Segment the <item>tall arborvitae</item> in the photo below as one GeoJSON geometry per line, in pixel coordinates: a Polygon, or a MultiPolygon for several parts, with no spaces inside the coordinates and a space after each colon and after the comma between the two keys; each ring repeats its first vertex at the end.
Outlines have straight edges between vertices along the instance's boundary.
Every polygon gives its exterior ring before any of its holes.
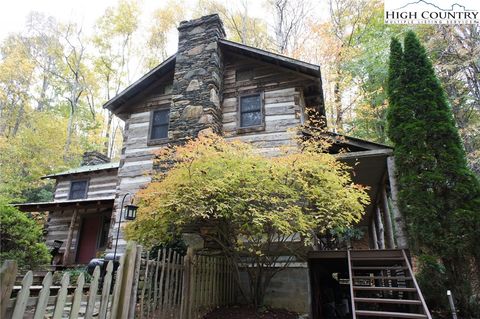
{"type": "Polygon", "coordinates": [[[468,170],[464,150],[446,97],[423,47],[413,32],[408,32],[405,38],[403,60],[401,56],[401,47],[397,40],[392,40],[390,62],[388,91],[390,104],[388,115],[389,123],[389,136],[395,144],[400,203],[400,208],[406,218],[410,244],[416,254],[426,254],[436,256],[445,267],[447,288],[452,289],[465,316],[472,316],[474,311],[473,301],[472,282],[478,281],[478,272],[473,271],[480,260],[480,184],[474,175],[468,170]]]}

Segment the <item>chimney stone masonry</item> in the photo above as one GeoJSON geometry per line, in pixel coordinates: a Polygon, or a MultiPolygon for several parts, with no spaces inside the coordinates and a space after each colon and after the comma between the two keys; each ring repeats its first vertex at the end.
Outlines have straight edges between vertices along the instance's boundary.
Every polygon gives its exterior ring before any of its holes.
{"type": "Polygon", "coordinates": [[[222,86],[222,58],[220,49],[218,45],[218,40],[225,37],[225,33],[222,22],[216,13],[193,20],[181,22],[178,28],[179,34],[179,40],[175,66],[170,115],[169,141],[181,142],[189,138],[197,137],[199,133],[205,130],[211,130],[217,134],[221,133],[222,116],[220,102],[220,94],[222,86]]]}

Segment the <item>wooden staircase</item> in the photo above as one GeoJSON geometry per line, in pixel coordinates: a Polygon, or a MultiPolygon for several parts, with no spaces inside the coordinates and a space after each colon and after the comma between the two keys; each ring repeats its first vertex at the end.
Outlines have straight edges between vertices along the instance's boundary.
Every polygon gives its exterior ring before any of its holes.
{"type": "Polygon", "coordinates": [[[422,294],[414,277],[410,263],[405,250],[397,249],[391,250],[351,250],[347,251],[350,282],[350,287],[352,310],[352,318],[391,318],[432,319],[422,294]]]}

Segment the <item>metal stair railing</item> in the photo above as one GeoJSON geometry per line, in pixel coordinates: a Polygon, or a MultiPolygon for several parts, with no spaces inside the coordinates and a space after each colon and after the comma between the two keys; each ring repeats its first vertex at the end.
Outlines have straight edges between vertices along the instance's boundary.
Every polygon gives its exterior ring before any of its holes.
{"type": "Polygon", "coordinates": [[[354,283],[353,275],[352,266],[351,251],[347,249],[348,266],[350,281],[351,304],[352,310],[352,319],[356,319],[356,315],[355,298],[354,291],[353,287],[354,283]]]}

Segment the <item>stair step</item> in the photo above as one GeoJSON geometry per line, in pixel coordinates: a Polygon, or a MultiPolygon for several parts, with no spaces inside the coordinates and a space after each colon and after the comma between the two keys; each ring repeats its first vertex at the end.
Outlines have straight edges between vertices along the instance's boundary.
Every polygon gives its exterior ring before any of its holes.
{"type": "Polygon", "coordinates": [[[417,305],[421,305],[421,300],[401,299],[397,299],[377,298],[371,298],[355,297],[354,299],[355,303],[359,302],[360,303],[377,303],[398,304],[417,305]]]}
{"type": "Polygon", "coordinates": [[[386,291],[384,290],[391,291],[395,291],[416,292],[416,288],[402,287],[385,287],[367,286],[353,286],[354,291],[355,290],[374,291],[386,291]]]}
{"type": "Polygon", "coordinates": [[[386,261],[400,260],[398,261],[402,260],[403,262],[404,258],[402,257],[381,257],[381,259],[380,259],[377,257],[367,257],[364,256],[360,257],[351,257],[351,260],[354,261],[379,261],[379,260],[383,261],[388,260],[386,261]]]}
{"type": "Polygon", "coordinates": [[[356,310],[355,313],[359,316],[368,316],[394,318],[409,318],[416,319],[427,318],[427,316],[423,314],[412,313],[394,312],[375,311],[361,310],[356,310]]]}
{"type": "Polygon", "coordinates": [[[376,279],[393,280],[412,280],[412,277],[396,276],[353,276],[354,279],[376,279]]]}
{"type": "Polygon", "coordinates": [[[408,268],[409,267],[400,266],[353,266],[352,269],[355,270],[402,270],[400,269],[407,270],[408,268]]]}

